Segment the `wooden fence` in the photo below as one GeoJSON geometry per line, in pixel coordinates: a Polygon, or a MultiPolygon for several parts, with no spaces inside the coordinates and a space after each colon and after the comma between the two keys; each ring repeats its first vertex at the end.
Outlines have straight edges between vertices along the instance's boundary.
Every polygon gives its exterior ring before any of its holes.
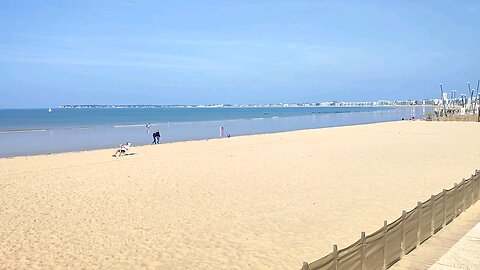
{"type": "Polygon", "coordinates": [[[453,188],[443,191],[424,202],[418,202],[417,207],[407,212],[403,211],[401,217],[389,224],[384,220],[384,226],[367,237],[363,231],[359,240],[344,249],[338,250],[337,245],[333,245],[333,251],[326,256],[309,264],[304,261],[302,270],[374,270],[387,269],[452,221],[464,211],[479,200],[480,186],[480,171],[478,170],[468,180],[463,179],[459,184],[455,184],[453,188]]]}
{"type": "Polygon", "coordinates": [[[480,122],[480,116],[478,115],[450,115],[452,116],[440,117],[436,119],[439,121],[456,121],[473,122],[480,122]]]}

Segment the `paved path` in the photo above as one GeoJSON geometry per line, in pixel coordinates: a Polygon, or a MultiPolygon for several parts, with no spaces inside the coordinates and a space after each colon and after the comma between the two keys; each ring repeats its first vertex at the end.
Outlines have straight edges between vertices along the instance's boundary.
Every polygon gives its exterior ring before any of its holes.
{"type": "Polygon", "coordinates": [[[476,269],[480,270],[480,201],[473,205],[452,222],[410,253],[405,256],[397,263],[390,268],[390,270],[402,270],[406,269],[411,270],[457,270],[462,269],[469,270],[476,269]]]}
{"type": "Polygon", "coordinates": [[[480,269],[480,223],[479,223],[472,229],[457,243],[428,270],[432,270],[475,269],[480,269]]]}

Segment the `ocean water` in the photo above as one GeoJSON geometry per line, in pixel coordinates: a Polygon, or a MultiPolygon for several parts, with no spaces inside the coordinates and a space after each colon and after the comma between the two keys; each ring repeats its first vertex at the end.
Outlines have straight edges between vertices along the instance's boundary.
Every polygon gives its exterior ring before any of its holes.
{"type": "Polygon", "coordinates": [[[218,138],[220,133],[220,127],[224,127],[225,135],[234,136],[326,127],[392,121],[413,116],[420,119],[427,112],[432,111],[432,108],[344,107],[299,107],[295,108],[154,108],[104,109],[55,109],[50,113],[45,109],[12,109],[0,110],[0,157],[54,153],[115,147],[122,142],[128,141],[136,145],[150,144],[153,139],[151,132],[147,132],[145,126],[148,122],[152,125],[151,131],[160,130],[162,135],[162,143],[181,141],[218,138]]]}

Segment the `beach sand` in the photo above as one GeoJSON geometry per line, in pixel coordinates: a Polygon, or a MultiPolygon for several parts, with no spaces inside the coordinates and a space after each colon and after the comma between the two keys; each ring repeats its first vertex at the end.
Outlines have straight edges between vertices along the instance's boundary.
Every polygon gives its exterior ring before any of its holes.
{"type": "Polygon", "coordinates": [[[414,209],[417,201],[424,200],[474,173],[480,166],[480,124],[471,122],[409,122],[405,121],[355,126],[330,128],[177,143],[132,148],[133,155],[113,159],[113,149],[0,159],[0,269],[50,268],[159,269],[299,269],[304,261],[311,262],[329,253],[333,243],[342,248],[358,240],[361,231],[372,232],[382,227],[384,219],[392,221],[400,216],[402,210],[414,209]]]}

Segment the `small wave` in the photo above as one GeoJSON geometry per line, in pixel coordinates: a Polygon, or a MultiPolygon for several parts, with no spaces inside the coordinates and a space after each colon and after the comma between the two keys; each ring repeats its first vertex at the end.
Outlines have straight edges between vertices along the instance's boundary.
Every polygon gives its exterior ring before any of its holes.
{"type": "Polygon", "coordinates": [[[252,120],[263,120],[265,118],[252,118],[252,120]]]}
{"type": "Polygon", "coordinates": [[[273,116],[272,119],[277,118],[279,118],[279,116],[273,116]]]}
{"type": "Polygon", "coordinates": [[[141,124],[128,124],[126,125],[115,125],[112,127],[116,128],[120,128],[135,127],[145,127],[145,125],[141,124]]]}
{"type": "Polygon", "coordinates": [[[92,130],[95,128],[91,127],[70,127],[72,128],[67,128],[65,129],[74,130],[92,130]]]}
{"type": "Polygon", "coordinates": [[[0,130],[0,134],[7,134],[18,133],[22,133],[39,132],[45,132],[49,130],[47,129],[30,129],[26,130],[0,130]]]}

